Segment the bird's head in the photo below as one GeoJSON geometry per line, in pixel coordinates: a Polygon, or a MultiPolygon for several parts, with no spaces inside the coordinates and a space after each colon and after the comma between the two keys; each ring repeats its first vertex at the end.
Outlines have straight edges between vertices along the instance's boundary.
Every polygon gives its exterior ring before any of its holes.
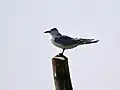
{"type": "Polygon", "coordinates": [[[44,33],[49,33],[54,37],[59,36],[57,35],[61,35],[57,29],[58,28],[54,28],[49,31],[45,31],[44,33]]]}

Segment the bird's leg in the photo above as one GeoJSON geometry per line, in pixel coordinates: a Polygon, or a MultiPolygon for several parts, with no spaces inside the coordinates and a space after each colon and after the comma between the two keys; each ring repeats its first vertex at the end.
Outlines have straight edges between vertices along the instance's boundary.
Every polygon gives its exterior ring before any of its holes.
{"type": "Polygon", "coordinates": [[[62,52],[63,55],[65,49],[65,47],[62,52]]]}
{"type": "Polygon", "coordinates": [[[58,54],[61,56],[63,56],[63,55],[65,48],[64,48],[62,52],[63,53],[58,54]]]}

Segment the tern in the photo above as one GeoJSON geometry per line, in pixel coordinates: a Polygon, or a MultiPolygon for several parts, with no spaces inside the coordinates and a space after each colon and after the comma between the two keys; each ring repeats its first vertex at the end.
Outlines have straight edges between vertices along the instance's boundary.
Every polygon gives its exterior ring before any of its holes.
{"type": "Polygon", "coordinates": [[[89,39],[79,38],[74,38],[64,35],[60,34],[57,28],[54,28],[49,31],[45,31],[44,33],[50,33],[52,37],[51,41],[55,46],[60,48],[63,49],[62,53],[59,54],[63,55],[64,51],[67,49],[71,49],[76,47],[80,45],[89,44],[96,43],[100,40],[89,39]]]}

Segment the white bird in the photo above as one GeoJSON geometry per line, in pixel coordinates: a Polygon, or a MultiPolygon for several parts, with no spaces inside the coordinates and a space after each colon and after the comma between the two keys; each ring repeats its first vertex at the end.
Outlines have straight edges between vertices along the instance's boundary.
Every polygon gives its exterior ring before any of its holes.
{"type": "Polygon", "coordinates": [[[54,28],[49,31],[45,31],[44,33],[50,33],[52,37],[51,42],[56,46],[63,49],[62,53],[61,54],[63,55],[65,49],[71,49],[78,46],[79,45],[88,44],[95,43],[96,43],[100,40],[88,39],[78,38],[80,39],[74,38],[60,34],[58,30],[56,29],[58,28],[54,28]]]}

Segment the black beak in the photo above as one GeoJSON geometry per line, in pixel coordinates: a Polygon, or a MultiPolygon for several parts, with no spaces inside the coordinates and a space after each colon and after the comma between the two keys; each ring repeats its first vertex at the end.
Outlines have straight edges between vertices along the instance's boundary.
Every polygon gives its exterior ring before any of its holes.
{"type": "Polygon", "coordinates": [[[50,33],[50,31],[46,31],[43,33],[50,33]]]}

